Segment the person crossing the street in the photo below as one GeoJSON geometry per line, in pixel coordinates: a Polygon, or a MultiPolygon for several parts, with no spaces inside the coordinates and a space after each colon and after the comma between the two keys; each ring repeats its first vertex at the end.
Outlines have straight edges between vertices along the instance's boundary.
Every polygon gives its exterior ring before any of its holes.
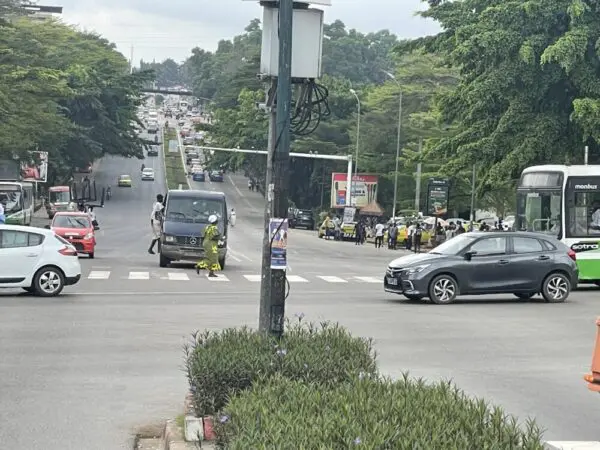
{"type": "Polygon", "coordinates": [[[153,206],[151,214],[151,221],[150,221],[152,232],[152,240],[148,252],[150,254],[155,254],[154,249],[155,245],[159,246],[158,247],[159,252],[160,250],[161,224],[163,215],[163,208],[164,210],[163,199],[164,199],[162,194],[158,194],[156,197],[156,201],[153,206]]]}
{"type": "Polygon", "coordinates": [[[218,220],[217,215],[212,214],[208,219],[209,224],[205,229],[202,245],[203,245],[204,254],[204,258],[196,264],[196,271],[198,275],[201,270],[209,270],[208,277],[214,278],[218,276],[214,273],[221,270],[218,257],[218,242],[221,236],[217,226],[218,220]]]}

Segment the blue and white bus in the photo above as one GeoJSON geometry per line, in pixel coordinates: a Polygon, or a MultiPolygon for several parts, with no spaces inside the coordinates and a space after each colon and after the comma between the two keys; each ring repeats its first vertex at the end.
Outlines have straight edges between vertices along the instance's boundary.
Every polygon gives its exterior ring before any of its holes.
{"type": "Polygon", "coordinates": [[[35,200],[35,188],[33,183],[27,182],[0,181],[0,200],[4,205],[6,220],[6,224],[27,225],[31,225],[34,210],[35,200]]]}
{"type": "Polygon", "coordinates": [[[530,231],[552,234],[574,251],[580,273],[580,282],[600,285],[600,165],[541,165],[527,168],[523,171],[517,187],[517,212],[515,220],[515,230],[530,231]]]}

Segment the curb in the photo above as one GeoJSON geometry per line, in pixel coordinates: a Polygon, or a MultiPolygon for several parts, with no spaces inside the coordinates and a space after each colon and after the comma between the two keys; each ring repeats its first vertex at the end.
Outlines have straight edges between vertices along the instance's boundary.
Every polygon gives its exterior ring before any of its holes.
{"type": "Polygon", "coordinates": [[[545,441],[544,444],[546,450],[600,450],[600,441],[545,441]]]}
{"type": "Polygon", "coordinates": [[[188,190],[192,190],[190,179],[187,174],[186,160],[184,150],[184,148],[179,130],[179,128],[176,128],[176,134],[178,142],[178,147],[184,172],[186,175],[186,181],[188,188],[188,190]]]}

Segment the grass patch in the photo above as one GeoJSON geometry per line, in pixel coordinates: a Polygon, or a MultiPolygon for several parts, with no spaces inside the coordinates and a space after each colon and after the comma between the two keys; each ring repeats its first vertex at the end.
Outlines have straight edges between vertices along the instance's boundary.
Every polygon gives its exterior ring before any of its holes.
{"type": "Polygon", "coordinates": [[[168,189],[178,189],[180,184],[183,189],[188,189],[188,182],[186,172],[180,153],[169,153],[169,144],[170,140],[177,140],[176,130],[171,128],[165,131],[163,145],[163,151],[165,163],[165,171],[168,189]]]}

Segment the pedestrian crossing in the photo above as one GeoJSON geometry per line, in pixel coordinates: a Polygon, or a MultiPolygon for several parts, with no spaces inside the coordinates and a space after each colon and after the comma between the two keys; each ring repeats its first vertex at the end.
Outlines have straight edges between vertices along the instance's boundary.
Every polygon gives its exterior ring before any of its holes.
{"type": "MultiPolygon", "coordinates": [[[[247,274],[236,272],[225,272],[217,273],[217,277],[207,277],[207,273],[203,272],[198,276],[194,271],[143,271],[139,270],[131,271],[91,270],[87,274],[83,274],[82,278],[95,281],[127,280],[136,281],[144,281],[157,280],[187,282],[205,278],[212,282],[235,282],[242,281],[250,283],[261,283],[261,274],[247,274]]],[[[343,276],[325,275],[297,275],[288,273],[286,278],[289,283],[298,284],[303,284],[317,282],[322,282],[332,284],[348,284],[352,283],[361,284],[382,284],[382,276],[348,275],[343,276]]]]}

